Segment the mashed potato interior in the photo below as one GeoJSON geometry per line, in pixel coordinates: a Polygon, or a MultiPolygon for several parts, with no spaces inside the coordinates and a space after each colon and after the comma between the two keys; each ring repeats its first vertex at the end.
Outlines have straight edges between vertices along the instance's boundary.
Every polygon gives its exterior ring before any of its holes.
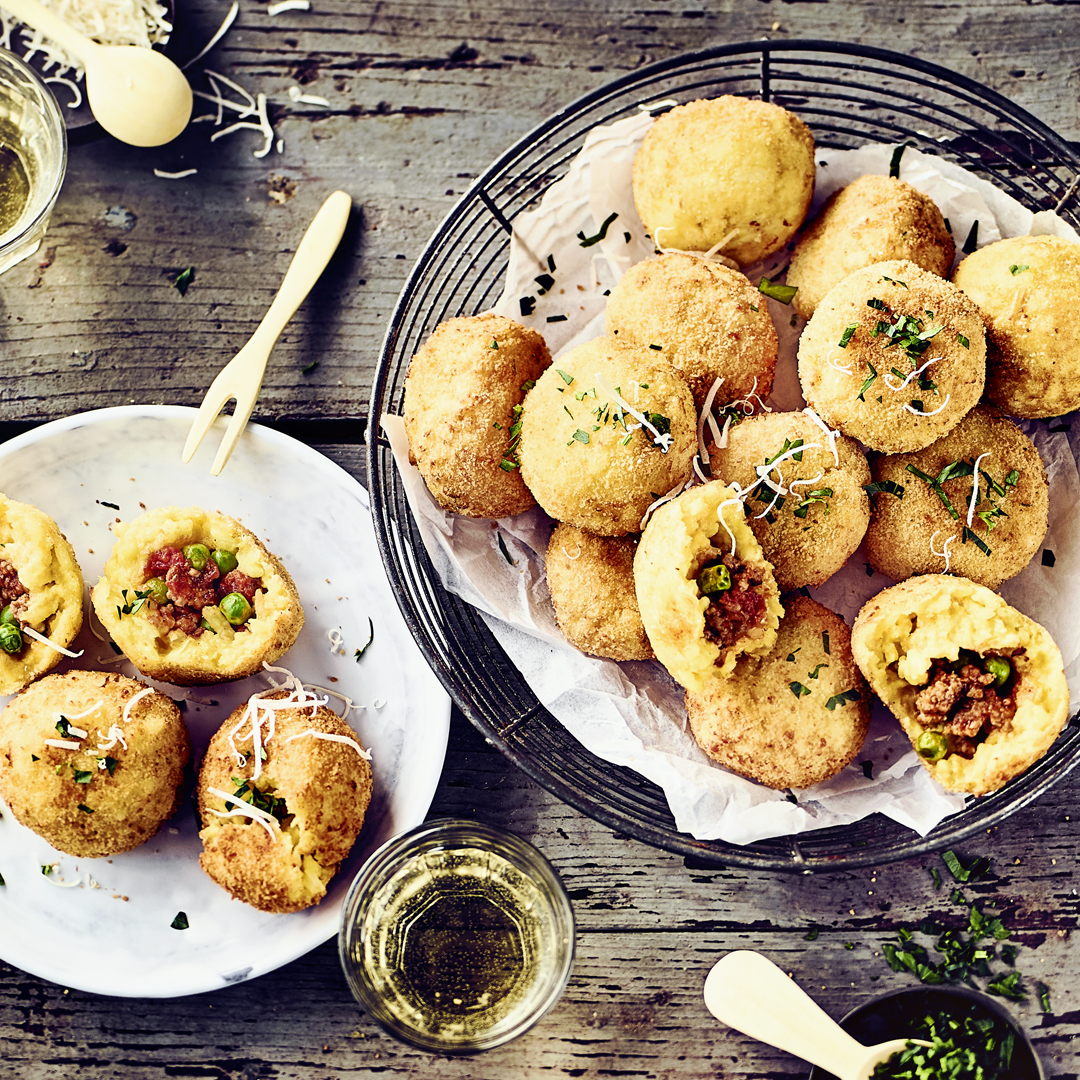
{"type": "Polygon", "coordinates": [[[915,697],[927,684],[934,659],[957,660],[963,648],[981,655],[1021,650],[1014,655],[1016,712],[1010,724],[992,729],[969,760],[955,753],[925,765],[946,790],[983,794],[997,789],[1043,756],[1063,727],[1068,715],[1069,698],[1060,651],[1045,629],[1010,606],[995,593],[966,579],[927,574],[886,590],[867,603],[856,620],[852,641],[855,657],[873,689],[896,716],[913,742],[926,729],[916,719],[915,697]]]}
{"type": "Polygon", "coordinates": [[[262,659],[275,660],[295,639],[295,631],[283,644],[283,628],[303,619],[293,584],[276,559],[266,551],[254,535],[223,514],[192,508],[169,507],[150,512],[131,523],[119,523],[113,528],[118,539],[92,595],[97,614],[123,652],[145,673],[170,681],[219,681],[256,671],[262,659]],[[162,631],[147,618],[145,611],[122,614],[146,581],[145,565],[148,555],[165,547],[181,547],[196,542],[236,553],[239,571],[260,580],[260,591],[254,595],[254,615],[237,634],[216,605],[203,608],[202,614],[214,630],[193,638],[179,629],[162,631]]]}

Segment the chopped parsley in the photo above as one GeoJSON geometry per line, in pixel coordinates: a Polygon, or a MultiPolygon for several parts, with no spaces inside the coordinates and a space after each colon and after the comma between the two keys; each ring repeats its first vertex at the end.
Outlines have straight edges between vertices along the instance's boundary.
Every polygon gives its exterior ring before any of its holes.
{"type": "Polygon", "coordinates": [[[803,940],[808,941],[816,941],[819,935],[819,930],[816,928],[812,928],[804,935],[803,940]]]}
{"type": "Polygon", "coordinates": [[[612,212],[604,221],[601,225],[597,233],[588,238],[583,231],[577,233],[581,247],[590,247],[605,239],[610,226],[619,216],[617,212],[612,212]]]}
{"type": "Polygon", "coordinates": [[[546,318],[546,323],[557,323],[567,321],[568,317],[564,314],[559,314],[550,316],[546,318]]]}
{"type": "Polygon", "coordinates": [[[891,156],[890,161],[889,176],[893,178],[899,178],[901,160],[905,150],[911,143],[905,142],[895,147],[891,156]]]}
{"type": "Polygon", "coordinates": [[[499,350],[499,345],[497,339],[493,337],[490,343],[489,348],[495,350],[499,350]]]}
{"type": "MultiPolygon", "coordinates": [[[[1048,1014],[1052,1012],[1049,994],[1049,989],[1047,985],[1040,981],[1036,985],[1041,1011],[1048,1014]]],[[[2,878],[0,878],[0,884],[2,884],[2,878]]]]}
{"type": "Polygon", "coordinates": [[[801,647],[797,647],[793,652],[789,653],[786,659],[789,662],[795,662],[797,652],[801,651],[801,647]]]}
{"type": "Polygon", "coordinates": [[[193,282],[195,274],[195,268],[190,266],[180,272],[174,280],[173,285],[180,293],[182,297],[185,296],[191,283],[193,282]]]}
{"type": "Polygon", "coordinates": [[[798,681],[794,681],[789,684],[790,691],[798,698],[810,694],[811,690],[798,681]]]}
{"type": "Polygon", "coordinates": [[[103,506],[119,511],[120,509],[119,505],[111,502],[100,500],[95,500],[99,505],[103,506]]]}
{"type": "Polygon", "coordinates": [[[369,616],[369,637],[365,643],[354,651],[354,661],[358,663],[372,643],[374,635],[373,630],[373,621],[369,616]]]}
{"type": "Polygon", "coordinates": [[[834,696],[830,697],[826,703],[826,707],[829,711],[833,711],[837,706],[841,706],[861,700],[861,694],[858,690],[853,688],[834,696]]]}
{"type": "Polygon", "coordinates": [[[793,511],[795,517],[803,519],[807,517],[810,506],[815,503],[822,503],[825,508],[824,513],[828,515],[830,508],[827,500],[832,497],[834,493],[832,488],[821,488],[809,492],[793,511]]]}
{"type": "Polygon", "coordinates": [[[107,771],[110,776],[114,775],[118,763],[117,759],[110,756],[95,759],[99,762],[99,769],[107,771]]]}
{"type": "Polygon", "coordinates": [[[93,814],[95,811],[91,808],[80,802],[77,806],[78,810],[88,814],[93,814]]]}
{"type": "Polygon", "coordinates": [[[1049,549],[1044,549],[1041,558],[1041,565],[1048,567],[1053,567],[1056,561],[1056,557],[1053,551],[1049,549]]]}
{"type": "Polygon", "coordinates": [[[968,338],[961,333],[957,333],[957,339],[960,345],[966,349],[970,349],[970,342],[968,338]]]}
{"type": "Polygon", "coordinates": [[[863,489],[870,498],[881,493],[887,493],[902,499],[904,495],[905,490],[904,486],[890,480],[872,482],[871,484],[863,485],[863,489]]]}
{"type": "Polygon", "coordinates": [[[1011,275],[1015,276],[1020,273],[1029,270],[1030,266],[1026,264],[1012,264],[1009,268],[1011,275]]]}
{"type": "Polygon", "coordinates": [[[662,346],[657,344],[650,344],[649,347],[652,350],[658,351],[662,351],[662,346]]]}
{"type": "Polygon", "coordinates": [[[536,303],[536,298],[532,296],[519,297],[519,303],[520,313],[523,317],[532,315],[535,309],[536,303]]]}
{"type": "Polygon", "coordinates": [[[934,884],[935,891],[940,891],[942,884],[942,879],[939,870],[935,867],[930,867],[929,871],[934,884]]]}
{"type": "Polygon", "coordinates": [[[883,1062],[878,1063],[870,1075],[872,1080],[910,1080],[917,1077],[921,1080],[961,1080],[966,1077],[993,1080],[1012,1075],[1010,1070],[1015,1044],[1015,1035],[1003,1020],[986,1014],[972,1002],[926,1013],[911,1030],[910,1040],[905,1048],[883,1062]]]}
{"type": "Polygon", "coordinates": [[[122,589],[122,595],[124,602],[123,606],[117,605],[118,616],[133,614],[137,613],[143,606],[146,600],[151,594],[151,589],[141,590],[131,590],[134,592],[135,600],[128,600],[128,589],[122,589]]]}
{"type": "Polygon", "coordinates": [[[184,911],[179,911],[170,924],[171,928],[178,930],[185,930],[189,928],[189,923],[187,915],[184,911]]]}
{"type": "Polygon", "coordinates": [[[867,367],[869,368],[870,374],[863,383],[857,396],[857,400],[865,401],[864,395],[876,379],[878,377],[878,373],[874,366],[868,362],[867,367]]]}
{"type": "Polygon", "coordinates": [[[808,673],[808,677],[811,679],[818,679],[820,670],[823,668],[828,668],[829,664],[824,662],[817,665],[814,670],[808,673]]]}
{"type": "Polygon", "coordinates": [[[838,344],[839,347],[846,349],[858,327],[859,323],[856,321],[848,324],[843,332],[838,344]]]}
{"type": "Polygon", "coordinates": [[[89,784],[93,778],[93,773],[89,770],[80,770],[71,765],[75,783],[80,784],[89,784]]]}
{"type": "Polygon", "coordinates": [[[864,760],[859,763],[862,770],[864,777],[869,780],[873,780],[873,762],[870,760],[864,760]]]}
{"type": "Polygon", "coordinates": [[[569,386],[574,382],[574,377],[568,373],[560,369],[556,369],[557,374],[561,377],[564,383],[569,386]]]}
{"type": "Polygon", "coordinates": [[[248,779],[237,777],[232,777],[232,782],[236,787],[232,794],[236,798],[270,814],[280,822],[289,816],[285,798],[276,797],[272,792],[263,791],[249,783],[248,779]]]}
{"type": "Polygon", "coordinates": [[[985,876],[989,870],[990,866],[989,860],[984,857],[976,857],[967,867],[953,851],[948,850],[942,853],[942,859],[948,869],[955,880],[962,883],[985,876]]]}
{"type": "Polygon", "coordinates": [[[975,251],[978,245],[979,220],[977,218],[973,223],[962,248],[963,254],[970,254],[975,251]]]}
{"type": "Polygon", "coordinates": [[[579,427],[573,434],[570,445],[574,441],[584,444],[590,444],[590,434],[579,427]]]}
{"type": "Polygon", "coordinates": [[[555,282],[554,278],[549,274],[544,273],[534,278],[539,287],[538,292],[542,296],[554,286],[555,282]]]}
{"type": "Polygon", "coordinates": [[[508,564],[512,566],[516,565],[507,548],[501,532],[497,532],[496,535],[499,549],[508,564]]]}
{"type": "Polygon", "coordinates": [[[783,284],[776,284],[767,277],[762,277],[758,287],[760,293],[785,305],[789,305],[799,288],[783,284]]]}
{"type": "Polygon", "coordinates": [[[831,655],[830,646],[830,637],[828,631],[821,631],[823,649],[826,655],[831,655]]]}

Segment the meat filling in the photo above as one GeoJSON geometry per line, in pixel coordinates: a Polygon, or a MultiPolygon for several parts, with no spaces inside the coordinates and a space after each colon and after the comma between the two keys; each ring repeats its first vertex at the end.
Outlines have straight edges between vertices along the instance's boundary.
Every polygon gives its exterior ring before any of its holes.
{"type": "Polygon", "coordinates": [[[21,622],[21,616],[25,614],[29,600],[29,592],[19,579],[17,570],[9,561],[0,559],[0,611],[10,603],[14,617],[21,622]]]}
{"type": "Polygon", "coordinates": [[[939,733],[947,739],[948,752],[970,759],[979,745],[993,730],[1010,726],[1016,711],[1015,690],[1018,679],[1014,676],[1002,687],[995,689],[995,675],[970,662],[953,662],[939,658],[933,661],[929,682],[915,697],[916,719],[925,729],[939,733]]]}
{"type": "MultiPolygon", "coordinates": [[[[203,569],[199,570],[192,566],[182,550],[176,547],[167,547],[149,554],[144,569],[146,581],[157,577],[165,582],[168,596],[167,603],[147,599],[146,610],[147,618],[162,631],[177,629],[192,637],[200,637],[204,632],[202,612],[203,607],[218,605],[223,598],[231,593],[240,593],[253,605],[255,593],[261,589],[261,580],[253,578],[236,569],[222,575],[215,561],[209,558],[203,569]]],[[[235,631],[244,631],[247,625],[236,625],[235,631]]]]}
{"type": "MultiPolygon", "coordinates": [[[[727,569],[731,583],[729,588],[707,594],[710,602],[704,613],[706,638],[721,649],[721,654],[749,632],[764,623],[767,611],[766,601],[759,591],[764,579],[750,566],[728,553],[715,552],[718,557],[707,560],[700,569],[721,565],[727,569]]],[[[716,663],[723,662],[720,656],[716,663]]]]}

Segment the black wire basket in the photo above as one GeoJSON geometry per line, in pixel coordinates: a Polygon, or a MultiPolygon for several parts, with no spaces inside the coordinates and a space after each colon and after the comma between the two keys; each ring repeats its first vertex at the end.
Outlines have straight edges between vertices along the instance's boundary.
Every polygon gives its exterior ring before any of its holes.
{"type": "Polygon", "coordinates": [[[807,872],[880,864],[951,845],[997,822],[1039,796],[1077,764],[1080,733],[1076,717],[1040,763],[998,792],[971,802],[923,838],[878,814],[853,824],[738,846],[726,842],[698,840],[677,830],[661,789],[631,770],[608,763],[584,749],[540,703],[475,609],[442,588],[424,549],[379,420],[383,414],[402,412],[405,374],[412,356],[440,321],[489,309],[503,290],[514,218],[537,205],[549,187],[563,176],[591,128],[637,113],[638,104],[732,94],[768,100],[792,110],[810,127],[819,146],[850,149],[867,143],[906,144],[956,163],[989,180],[1031,210],[1053,209],[1078,228],[1080,160],[1077,150],[1020,107],[971,80],[930,63],[877,48],[816,41],[781,43],[763,41],[702,50],[651,65],[606,85],[574,102],[517,142],[474,183],[437,230],[417,262],[398,301],[382,349],[372,393],[368,472],[375,529],[385,566],[407,622],[433,669],[462,711],[498,749],[544,788],[616,831],[709,865],[807,872]]]}

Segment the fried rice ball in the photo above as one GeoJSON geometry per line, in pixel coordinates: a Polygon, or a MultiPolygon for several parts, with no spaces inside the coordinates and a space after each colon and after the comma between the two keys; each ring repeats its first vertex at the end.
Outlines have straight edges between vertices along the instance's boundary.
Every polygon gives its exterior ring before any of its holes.
{"type": "Polygon", "coordinates": [[[143,675],[176,685],[203,685],[234,680],[253,674],[282,656],[294,643],[305,621],[297,590],[285,567],[255,535],[234,519],[216,511],[170,506],[149,511],[128,523],[117,523],[112,530],[118,538],[91,595],[97,616],[123,653],[143,675]],[[238,592],[247,607],[235,598],[238,592]]]}
{"type": "Polygon", "coordinates": [[[702,692],[685,692],[691,730],[705,753],[731,770],[776,789],[807,788],[839,773],[859,752],[870,724],[871,696],[851,653],[849,630],[843,619],[811,598],[799,594],[789,600],[772,649],[763,656],[741,658],[729,679],[711,682],[702,692]]]}
{"type": "Polygon", "coordinates": [[[372,771],[366,754],[351,727],[327,707],[311,704],[312,695],[284,689],[258,696],[266,702],[290,700],[300,703],[291,708],[275,708],[271,725],[265,708],[258,711],[259,736],[264,759],[253,749],[250,703],[240,706],[212,737],[197,780],[203,851],[199,862],[205,872],[235,898],[269,913],[294,912],[319,903],[360,832],[372,793],[372,771]],[[233,746],[247,759],[238,766],[233,746]]]}
{"type": "Polygon", "coordinates": [[[801,336],[798,352],[799,377],[806,402],[829,424],[873,449],[886,453],[901,453],[921,449],[950,431],[979,400],[984,386],[986,349],[983,321],[976,305],[954,285],[906,260],[879,262],[849,275],[824,296],[801,336]]]}
{"type": "Polygon", "coordinates": [[[712,476],[753,491],[746,501],[748,522],[771,565],[780,591],[819,585],[841,568],[861,542],[870,518],[870,505],[862,486],[870,482],[870,469],[858,442],[843,435],[827,436],[823,428],[803,412],[770,412],[747,417],[729,428],[724,449],[709,447],[712,476]],[[762,482],[758,469],[772,461],[766,477],[786,492],[782,495],[762,482]]]}
{"type": "Polygon", "coordinates": [[[1080,407],[1080,325],[1075,314],[1075,283],[1080,277],[1080,246],[1075,241],[1048,235],[1009,238],[992,243],[967,256],[954,271],[953,282],[978,305],[987,323],[987,365],[986,398],[1007,413],[1027,419],[1062,415],[1080,407]]]}
{"type": "Polygon", "coordinates": [[[560,522],[552,532],[546,555],[547,580],[559,627],[570,642],[583,652],[620,661],[650,659],[654,655],[643,626],[634,586],[633,561],[638,538],[601,537],[560,522]]]}
{"type": "Polygon", "coordinates": [[[25,631],[32,630],[61,647],[68,647],[78,634],[83,622],[83,579],[72,548],[53,520],[39,509],[0,495],[0,697],[16,693],[38,677],[56,666],[62,654],[25,631]]]}
{"type": "Polygon", "coordinates": [[[743,505],[733,490],[717,480],[689,490],[659,507],[645,526],[634,561],[635,586],[643,623],[657,658],[682,687],[698,693],[729,677],[741,655],[760,656],[772,649],[783,610],[773,572],[744,516],[743,505]]]}
{"type": "Polygon", "coordinates": [[[904,488],[900,498],[887,488],[874,495],[871,519],[866,539],[867,556],[873,568],[897,581],[923,574],[950,571],[992,589],[1021,572],[1039,548],[1048,527],[1049,488],[1044,465],[1034,444],[1016,425],[991,406],[977,405],[950,433],[919,452],[879,457],[871,466],[875,483],[904,488]],[[979,461],[978,490],[974,492],[973,467],[979,461]],[[959,517],[954,518],[945,504],[943,494],[959,517]],[[971,513],[971,495],[978,499],[971,513]],[[931,486],[947,470],[946,478],[931,486]]]}
{"type": "Polygon", "coordinates": [[[722,380],[713,399],[716,408],[755,395],[764,400],[771,391],[777,358],[777,335],[762,296],[744,275],[724,265],[673,251],[635,264],[620,280],[607,300],[606,317],[607,334],[640,348],[659,347],[660,354],[686,381],[700,411],[717,379],[722,380]]]}
{"type": "Polygon", "coordinates": [[[184,769],[190,759],[190,741],[178,708],[171,699],[133,679],[114,673],[75,670],[46,676],[15,697],[0,716],[0,793],[16,819],[58,850],[72,855],[95,858],[127,851],[147,841],[180,806],[184,769]]]}
{"type": "Polygon", "coordinates": [[[641,220],[660,248],[702,251],[716,249],[742,266],[753,264],[783,247],[803,222],[812,198],[815,174],[814,141],[809,128],[791,112],[771,103],[731,95],[679,105],[656,119],[647,132],[633,163],[633,194],[641,220]]]}
{"type": "Polygon", "coordinates": [[[476,518],[503,518],[521,513],[536,505],[518,470],[517,437],[520,408],[528,388],[550,364],[550,354],[541,334],[492,312],[447,320],[439,325],[411,360],[405,384],[404,421],[412,461],[417,465],[433,497],[448,511],[476,518]]]}
{"type": "Polygon", "coordinates": [[[566,353],[537,380],[525,399],[519,449],[522,476],[541,507],[554,518],[606,537],[638,532],[647,509],[659,497],[687,481],[697,444],[695,408],[687,384],[655,351],[624,346],[609,337],[585,342],[566,353]]]}
{"type": "Polygon", "coordinates": [[[1047,631],[990,590],[964,578],[935,574],[915,577],[883,591],[863,605],[852,629],[852,653],[871,687],[899,720],[926,768],[946,790],[982,795],[996,790],[1038,761],[1050,748],[1068,718],[1069,696],[1061,653],[1047,631]]]}
{"type": "Polygon", "coordinates": [[[934,200],[898,178],[866,174],[834,193],[796,243],[786,278],[787,284],[799,288],[792,301],[799,315],[809,319],[824,296],[848,274],[877,262],[899,259],[909,260],[930,273],[944,278],[950,273],[956,245],[934,200]]]}

